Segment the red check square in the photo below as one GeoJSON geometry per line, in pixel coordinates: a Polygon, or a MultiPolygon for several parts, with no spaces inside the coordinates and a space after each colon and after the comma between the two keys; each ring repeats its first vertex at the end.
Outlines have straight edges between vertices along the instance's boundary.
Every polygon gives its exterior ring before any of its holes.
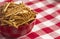
{"type": "Polygon", "coordinates": [[[59,36],[54,39],[60,39],[60,36],[59,36]]]}
{"type": "Polygon", "coordinates": [[[51,4],[48,4],[47,6],[48,8],[52,8],[56,5],[51,4]]]}
{"type": "Polygon", "coordinates": [[[53,30],[48,27],[44,28],[42,30],[47,33],[51,33],[53,30]]]}
{"type": "Polygon", "coordinates": [[[56,25],[60,27],[60,22],[56,24],[56,25]]]}
{"type": "Polygon", "coordinates": [[[39,12],[37,13],[44,11],[40,8],[36,8],[38,9],[34,9],[34,11],[39,12]]]}
{"type": "Polygon", "coordinates": [[[10,2],[14,0],[5,0],[6,2],[10,2]]]}
{"type": "Polygon", "coordinates": [[[28,2],[25,4],[30,5],[35,4],[32,2],[28,2]]]}
{"type": "Polygon", "coordinates": [[[41,23],[40,20],[36,19],[35,24],[37,24],[41,23]]]}
{"type": "Polygon", "coordinates": [[[52,17],[54,16],[48,15],[44,17],[49,20],[55,17],[52,17]]]}
{"type": "Polygon", "coordinates": [[[37,0],[40,1],[45,1],[43,0],[37,0]]]}
{"type": "Polygon", "coordinates": [[[60,10],[58,10],[57,11],[60,15],[60,10]]]}
{"type": "Polygon", "coordinates": [[[39,35],[34,32],[31,33],[27,36],[30,37],[32,39],[33,39],[39,36],[39,35]]]}

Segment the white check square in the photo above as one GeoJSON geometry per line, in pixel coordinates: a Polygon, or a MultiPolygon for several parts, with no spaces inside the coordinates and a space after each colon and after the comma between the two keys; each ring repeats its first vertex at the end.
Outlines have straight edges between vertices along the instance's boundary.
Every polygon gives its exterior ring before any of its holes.
{"type": "Polygon", "coordinates": [[[51,8],[44,11],[45,12],[48,14],[53,14],[51,13],[55,12],[54,8],[51,8]]]}
{"type": "Polygon", "coordinates": [[[52,39],[54,38],[49,35],[48,34],[40,36],[44,39],[52,39]]]}
{"type": "Polygon", "coordinates": [[[55,17],[58,18],[56,19],[60,20],[60,15],[59,15],[55,17]]]}
{"type": "Polygon", "coordinates": [[[56,33],[60,34],[60,29],[59,29],[55,31],[56,33]]]}
{"type": "Polygon", "coordinates": [[[28,0],[31,1],[35,1],[33,0],[28,0]]]}
{"type": "Polygon", "coordinates": [[[56,7],[60,8],[60,4],[56,4],[58,5],[56,7]]]}
{"type": "Polygon", "coordinates": [[[48,27],[54,25],[54,23],[50,21],[46,21],[42,23],[48,27]]]}
{"type": "Polygon", "coordinates": [[[37,20],[38,19],[43,17],[39,12],[36,16],[37,20]]]}
{"type": "Polygon", "coordinates": [[[31,30],[34,32],[39,30],[41,29],[37,26],[39,25],[34,25],[33,29],[31,30]]]}
{"type": "Polygon", "coordinates": [[[0,2],[4,2],[6,0],[0,0],[0,2]]]}
{"type": "Polygon", "coordinates": [[[23,2],[21,1],[17,1],[13,3],[19,4],[23,2]]]}
{"type": "Polygon", "coordinates": [[[41,2],[39,2],[35,4],[38,8],[44,7],[45,4],[41,2]]]}
{"type": "Polygon", "coordinates": [[[47,0],[47,2],[51,4],[52,2],[53,4],[54,0],[47,0]]]}

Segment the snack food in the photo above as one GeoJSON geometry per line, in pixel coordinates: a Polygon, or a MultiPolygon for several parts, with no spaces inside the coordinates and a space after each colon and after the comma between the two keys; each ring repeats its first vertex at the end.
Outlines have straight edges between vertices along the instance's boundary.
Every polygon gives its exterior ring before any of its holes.
{"type": "Polygon", "coordinates": [[[10,37],[16,38],[25,34],[29,32],[32,28],[34,24],[33,21],[34,21],[36,17],[36,13],[31,10],[22,3],[18,4],[12,3],[14,2],[11,2],[7,3],[0,7],[0,30],[3,35],[7,37],[7,36],[10,37]]]}

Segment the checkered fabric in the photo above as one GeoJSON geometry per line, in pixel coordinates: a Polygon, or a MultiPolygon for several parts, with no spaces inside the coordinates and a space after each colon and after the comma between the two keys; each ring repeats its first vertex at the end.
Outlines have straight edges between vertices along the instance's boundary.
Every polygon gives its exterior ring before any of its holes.
{"type": "MultiPolygon", "coordinates": [[[[53,0],[20,0],[23,1],[23,3],[25,3],[29,7],[38,14],[36,16],[35,24],[34,27],[31,32],[23,36],[16,39],[60,39],[60,3],[53,0]]],[[[17,2],[20,2],[20,1],[17,1],[17,2]]],[[[1,0],[0,0],[1,1],[1,0]]],[[[3,1],[3,0],[2,1],[3,1]]]]}

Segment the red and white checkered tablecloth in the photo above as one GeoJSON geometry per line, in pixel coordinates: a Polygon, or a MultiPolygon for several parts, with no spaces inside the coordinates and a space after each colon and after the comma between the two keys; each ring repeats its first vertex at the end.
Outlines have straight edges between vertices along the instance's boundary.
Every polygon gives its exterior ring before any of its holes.
{"type": "MultiPolygon", "coordinates": [[[[35,24],[34,27],[31,32],[23,36],[18,38],[19,39],[60,39],[60,3],[56,2],[53,0],[20,0],[24,2],[22,3],[24,3],[34,11],[37,13],[36,18],[35,24]]],[[[2,1],[3,1],[4,0],[2,0],[2,1]]],[[[19,1],[18,0],[18,2],[19,2],[19,1]]]]}

